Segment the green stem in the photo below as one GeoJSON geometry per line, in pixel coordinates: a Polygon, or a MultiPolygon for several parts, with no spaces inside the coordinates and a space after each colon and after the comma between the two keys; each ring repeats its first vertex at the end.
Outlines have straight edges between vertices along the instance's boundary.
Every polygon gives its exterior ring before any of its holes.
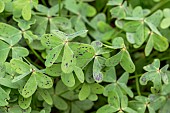
{"type": "Polygon", "coordinates": [[[27,60],[27,63],[29,60],[30,64],[31,64],[35,66],[40,69],[43,69],[43,67],[34,62],[28,57],[24,59],[27,60]]]}
{"type": "Polygon", "coordinates": [[[140,75],[131,76],[130,75],[129,80],[131,79],[135,79],[134,78],[142,76],[142,74],[138,74],[140,75]]]}
{"type": "Polygon", "coordinates": [[[135,79],[136,83],[136,89],[139,96],[141,95],[139,84],[138,76],[137,75],[135,79]]]}
{"type": "Polygon", "coordinates": [[[163,57],[165,58],[160,58],[160,61],[169,60],[170,60],[170,57],[163,57]]]}
{"type": "Polygon", "coordinates": [[[150,14],[151,14],[157,10],[161,8],[161,7],[169,2],[170,2],[170,0],[162,0],[162,1],[155,5],[151,10],[150,14]]]}
{"type": "Polygon", "coordinates": [[[59,2],[59,16],[61,16],[61,0],[57,1],[59,2]]]}
{"type": "Polygon", "coordinates": [[[46,2],[44,1],[46,0],[41,0],[43,5],[47,6],[46,2]]]}
{"type": "Polygon", "coordinates": [[[105,13],[108,7],[106,4],[103,10],[103,13],[105,13]]]}
{"type": "Polygon", "coordinates": [[[32,48],[27,40],[26,41],[26,42],[28,46],[37,58],[44,64],[44,62],[45,62],[37,52],[32,48]]]}

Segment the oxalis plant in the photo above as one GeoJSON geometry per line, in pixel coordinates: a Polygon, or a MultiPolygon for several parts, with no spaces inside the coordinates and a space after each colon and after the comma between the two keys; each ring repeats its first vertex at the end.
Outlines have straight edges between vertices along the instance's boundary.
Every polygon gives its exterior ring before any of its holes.
{"type": "Polygon", "coordinates": [[[0,113],[170,113],[169,107],[170,103],[170,73],[169,69],[170,57],[169,41],[170,31],[170,0],[0,0],[0,113]]]}

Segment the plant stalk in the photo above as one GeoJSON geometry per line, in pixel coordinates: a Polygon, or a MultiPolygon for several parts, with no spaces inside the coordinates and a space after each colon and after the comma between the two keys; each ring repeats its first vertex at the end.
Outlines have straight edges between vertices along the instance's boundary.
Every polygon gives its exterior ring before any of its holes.
{"type": "Polygon", "coordinates": [[[28,46],[37,58],[44,64],[44,62],[45,62],[39,54],[32,48],[27,40],[26,41],[26,42],[28,46]]]}
{"type": "Polygon", "coordinates": [[[151,10],[150,14],[151,14],[162,7],[163,6],[169,2],[170,2],[170,0],[162,0],[162,1],[155,5],[151,10]]]}

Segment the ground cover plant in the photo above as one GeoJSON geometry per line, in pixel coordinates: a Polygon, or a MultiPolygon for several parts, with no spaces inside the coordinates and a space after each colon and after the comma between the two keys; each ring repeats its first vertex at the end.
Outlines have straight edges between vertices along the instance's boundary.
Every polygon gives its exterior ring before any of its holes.
{"type": "Polygon", "coordinates": [[[0,0],[0,113],[170,113],[169,104],[170,106],[170,72],[169,68],[170,58],[170,51],[169,47],[170,35],[170,0],[0,0]]]}

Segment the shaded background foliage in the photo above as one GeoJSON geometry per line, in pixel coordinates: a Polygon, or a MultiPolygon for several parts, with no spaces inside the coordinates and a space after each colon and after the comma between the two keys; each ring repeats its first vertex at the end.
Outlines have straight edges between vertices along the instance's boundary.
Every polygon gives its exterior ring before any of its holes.
{"type": "Polygon", "coordinates": [[[169,25],[170,17],[170,0],[47,0],[0,0],[0,112],[5,113],[86,113],[114,113],[118,112],[137,113],[170,113],[169,107],[170,101],[169,97],[170,93],[170,74],[169,67],[170,59],[169,55],[170,51],[169,47],[170,33],[169,25]]]}

